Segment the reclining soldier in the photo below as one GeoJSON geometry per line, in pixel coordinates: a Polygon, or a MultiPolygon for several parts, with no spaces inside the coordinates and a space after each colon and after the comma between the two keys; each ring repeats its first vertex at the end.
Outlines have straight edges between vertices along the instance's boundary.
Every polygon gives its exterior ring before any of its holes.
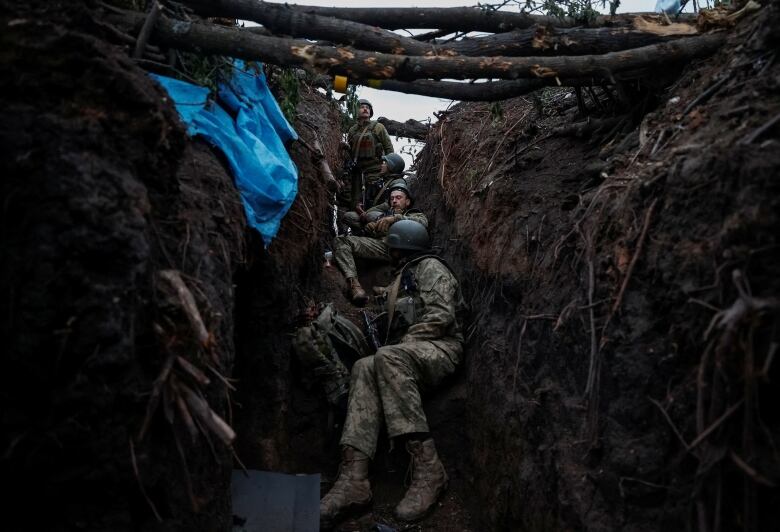
{"type": "Polygon", "coordinates": [[[385,212],[380,211],[376,220],[368,223],[364,226],[364,231],[368,236],[336,236],[334,243],[334,258],[336,263],[342,271],[347,281],[351,301],[359,306],[366,303],[368,296],[359,281],[354,258],[362,258],[390,262],[388,248],[383,239],[393,224],[403,220],[413,220],[421,224],[426,228],[428,223],[424,214],[418,210],[412,208],[413,199],[404,179],[400,179],[393,182],[389,187],[389,207],[385,212]]]}
{"type": "Polygon", "coordinates": [[[463,350],[462,319],[466,309],[457,280],[446,263],[429,251],[429,239],[425,226],[413,220],[402,220],[392,226],[386,238],[389,252],[397,274],[387,291],[384,343],[374,354],[357,360],[352,368],[347,413],[341,438],[342,458],[339,476],[331,489],[320,502],[321,526],[328,529],[349,511],[370,504],[372,495],[368,474],[369,462],[374,456],[382,423],[386,425],[388,436],[404,443],[411,456],[411,485],[395,510],[395,516],[402,521],[413,521],[424,517],[447,487],[448,477],[437,453],[422,406],[421,392],[435,386],[454,372],[461,359],[463,350]]]}
{"type": "Polygon", "coordinates": [[[395,153],[390,153],[383,156],[381,168],[378,178],[373,184],[381,187],[377,192],[373,187],[368,192],[375,195],[367,198],[367,202],[355,205],[355,210],[344,212],[341,219],[352,231],[354,235],[361,235],[366,224],[376,220],[380,214],[388,209],[389,205],[382,200],[386,195],[390,185],[398,179],[403,179],[403,171],[405,167],[405,162],[401,156],[395,153]]]}

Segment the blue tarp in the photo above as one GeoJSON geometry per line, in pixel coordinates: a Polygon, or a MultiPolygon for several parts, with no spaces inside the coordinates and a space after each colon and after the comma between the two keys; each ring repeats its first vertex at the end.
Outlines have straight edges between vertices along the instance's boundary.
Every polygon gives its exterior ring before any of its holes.
{"type": "Polygon", "coordinates": [[[218,86],[218,103],[208,100],[209,89],[165,76],[151,74],[169,93],[190,135],[200,135],[224,153],[232,171],[244,205],[248,223],[262,235],[265,245],[269,245],[278,231],[281,220],[289,209],[297,193],[297,169],[288,154],[284,144],[288,141],[297,139],[297,135],[285,118],[267,86],[265,75],[245,66],[243,62],[235,60],[232,79],[218,86]]]}

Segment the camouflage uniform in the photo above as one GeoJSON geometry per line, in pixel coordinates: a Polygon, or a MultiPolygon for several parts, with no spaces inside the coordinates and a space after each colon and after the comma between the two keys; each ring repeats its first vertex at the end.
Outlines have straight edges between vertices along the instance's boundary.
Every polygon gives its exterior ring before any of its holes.
{"type": "Polygon", "coordinates": [[[350,128],[347,133],[348,142],[355,165],[352,172],[351,193],[352,205],[363,202],[365,208],[372,207],[372,203],[382,186],[381,166],[382,162],[382,156],[394,151],[390,137],[383,125],[375,121],[368,121],[363,123],[357,123],[350,128]],[[363,188],[365,184],[365,202],[363,188]]]}
{"type": "Polygon", "coordinates": [[[336,407],[342,398],[347,394],[350,376],[348,365],[356,359],[370,354],[370,350],[363,333],[357,326],[337,312],[332,304],[320,305],[318,316],[311,325],[299,328],[292,340],[293,350],[304,368],[323,388],[328,402],[336,407]]]}
{"type": "Polygon", "coordinates": [[[340,444],[353,447],[373,458],[382,421],[386,423],[388,434],[390,438],[410,433],[421,433],[429,431],[420,393],[436,385],[453,372],[461,360],[463,349],[462,316],[465,306],[456,278],[445,264],[435,256],[427,255],[408,261],[393,283],[399,286],[387,337],[388,342],[373,355],[357,360],[352,369],[347,417],[340,444]]]}
{"type": "MultiPolygon", "coordinates": [[[[366,223],[375,221],[386,213],[391,208],[386,199],[388,185],[398,179],[403,178],[403,174],[390,174],[380,175],[382,186],[376,196],[372,198],[368,205],[364,205],[367,218],[366,223]]],[[[354,233],[359,233],[362,231],[364,224],[359,215],[356,211],[352,210],[341,213],[341,217],[342,222],[350,227],[354,233]]]]}
{"type": "MultiPolygon", "coordinates": [[[[382,238],[383,234],[374,237],[364,236],[336,236],[333,246],[335,262],[341,269],[347,279],[358,277],[354,257],[390,262],[387,246],[382,238]]],[[[428,223],[427,218],[423,213],[416,209],[409,209],[400,214],[401,218],[417,221],[427,228],[428,223]]],[[[389,209],[376,218],[394,215],[393,210],[389,209]]]]}

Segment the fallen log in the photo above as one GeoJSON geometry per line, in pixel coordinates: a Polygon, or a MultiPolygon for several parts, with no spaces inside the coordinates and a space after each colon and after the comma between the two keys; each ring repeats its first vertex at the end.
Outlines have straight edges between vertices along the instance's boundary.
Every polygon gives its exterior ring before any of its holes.
{"type": "Polygon", "coordinates": [[[404,137],[424,141],[427,137],[429,130],[429,126],[421,122],[411,119],[410,119],[403,123],[383,117],[379,117],[377,121],[384,125],[390,135],[404,137]]]}
{"type": "MultiPolygon", "coordinates": [[[[371,80],[360,83],[372,88],[397,92],[464,101],[499,101],[529,93],[546,86],[553,86],[558,85],[553,77],[536,79],[470,83],[441,81],[419,80],[411,82],[405,82],[393,80],[371,80]]],[[[573,86],[568,83],[562,81],[562,85],[573,86]]]]}
{"type": "Polygon", "coordinates": [[[350,44],[359,49],[406,55],[422,55],[432,51],[432,46],[375,26],[308,13],[285,4],[274,4],[252,0],[183,0],[183,2],[204,17],[225,16],[259,23],[272,32],[287,35],[294,38],[321,39],[335,43],[350,44]]]}
{"type": "MultiPolygon", "coordinates": [[[[421,8],[392,8],[386,7],[366,8],[325,7],[288,4],[289,9],[371,25],[380,26],[386,29],[434,29],[454,31],[477,31],[497,33],[518,29],[530,28],[535,25],[549,25],[559,27],[568,27],[581,26],[582,22],[570,17],[560,17],[491,10],[475,7],[421,8]]],[[[599,16],[588,23],[591,27],[603,26],[628,25],[638,15],[659,17],[653,13],[636,13],[628,15],[599,16]]],[[[693,16],[681,15],[678,20],[696,20],[693,16]]],[[[260,1],[256,3],[267,5],[260,1]]]]}
{"type": "MultiPolygon", "coordinates": [[[[712,54],[725,41],[725,35],[718,33],[686,38],[620,52],[572,57],[418,57],[365,52],[345,47],[323,47],[314,45],[306,41],[259,36],[236,29],[161,18],[155,26],[153,34],[155,40],[165,46],[206,54],[225,55],[242,59],[263,61],[279,65],[296,66],[310,70],[367,79],[396,79],[402,81],[430,78],[474,79],[485,78],[511,79],[526,78],[575,78],[610,75],[626,70],[654,66],[665,68],[671,63],[682,62],[712,54]]],[[[145,17],[140,13],[128,12],[120,18],[132,25],[136,34],[145,17]]]]}
{"type": "MultiPolygon", "coordinates": [[[[453,54],[469,56],[526,56],[565,55],[572,56],[594,54],[602,54],[647,46],[684,37],[680,34],[665,35],[628,28],[577,28],[565,29],[543,26],[529,29],[518,30],[482,37],[464,39],[436,47],[440,54],[453,54]]],[[[695,28],[691,27],[691,36],[696,34],[695,28]]]]}
{"type": "MultiPolygon", "coordinates": [[[[183,0],[203,17],[224,16],[257,22],[276,34],[313,40],[323,40],[333,43],[348,44],[357,49],[411,56],[430,55],[502,56],[569,55],[599,54],[649,45],[685,36],[679,33],[665,34],[652,30],[652,24],[644,22],[645,31],[623,27],[611,28],[581,28],[563,29],[545,26],[507,32],[483,37],[469,38],[444,44],[433,44],[408,37],[374,26],[310,13],[285,4],[270,4],[253,0],[183,0]]],[[[695,26],[688,26],[688,35],[696,34],[695,26]]]]}

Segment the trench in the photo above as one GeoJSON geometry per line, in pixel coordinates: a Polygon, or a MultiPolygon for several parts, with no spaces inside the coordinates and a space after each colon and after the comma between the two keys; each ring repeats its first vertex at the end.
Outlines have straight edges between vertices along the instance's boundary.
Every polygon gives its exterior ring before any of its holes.
{"type": "MultiPolygon", "coordinates": [[[[778,517],[778,369],[773,362],[778,342],[778,130],[767,123],[779,110],[776,5],[736,29],[720,54],[681,70],[663,91],[634,87],[642,111],[610,110],[623,119],[607,128],[565,134],[559,127],[582,120],[573,95],[553,89],[506,101],[499,117],[485,104],[459,104],[434,125],[420,158],[412,190],[427,216],[436,249],[457,273],[471,308],[464,364],[452,380],[424,400],[431,429],[453,484],[432,513],[413,530],[769,530],[778,517]],[[726,72],[730,77],[711,98],[685,114],[681,113],[726,72]]],[[[38,7],[5,4],[2,65],[11,73],[0,81],[7,98],[0,140],[10,157],[3,158],[2,321],[4,339],[2,470],[12,489],[6,521],[11,530],[229,530],[232,525],[229,478],[239,459],[247,468],[290,473],[322,473],[324,490],[338,470],[338,437],[320,394],[291,356],[290,339],[302,309],[312,301],[333,301],[349,315],[341,275],[321,260],[331,237],[329,195],[309,150],[299,142],[289,147],[300,173],[298,197],[269,248],[247,229],[238,196],[220,155],[201,142],[188,140],[164,94],[122,52],[95,35],[84,7],[73,5],[56,16],[38,7]],[[215,368],[203,397],[237,432],[232,449],[189,428],[164,408],[150,409],[161,370],[178,355],[215,368]],[[192,341],[187,321],[160,280],[160,272],[176,270],[190,290],[213,340],[208,349],[192,341]]],[[[378,521],[398,528],[391,511],[402,492],[407,459],[384,441],[372,470],[377,498],[372,508],[339,524],[339,530],[365,530],[378,521]]],[[[294,127],[310,146],[318,139],[332,168],[338,172],[338,113],[319,93],[304,93],[294,127]]]]}

